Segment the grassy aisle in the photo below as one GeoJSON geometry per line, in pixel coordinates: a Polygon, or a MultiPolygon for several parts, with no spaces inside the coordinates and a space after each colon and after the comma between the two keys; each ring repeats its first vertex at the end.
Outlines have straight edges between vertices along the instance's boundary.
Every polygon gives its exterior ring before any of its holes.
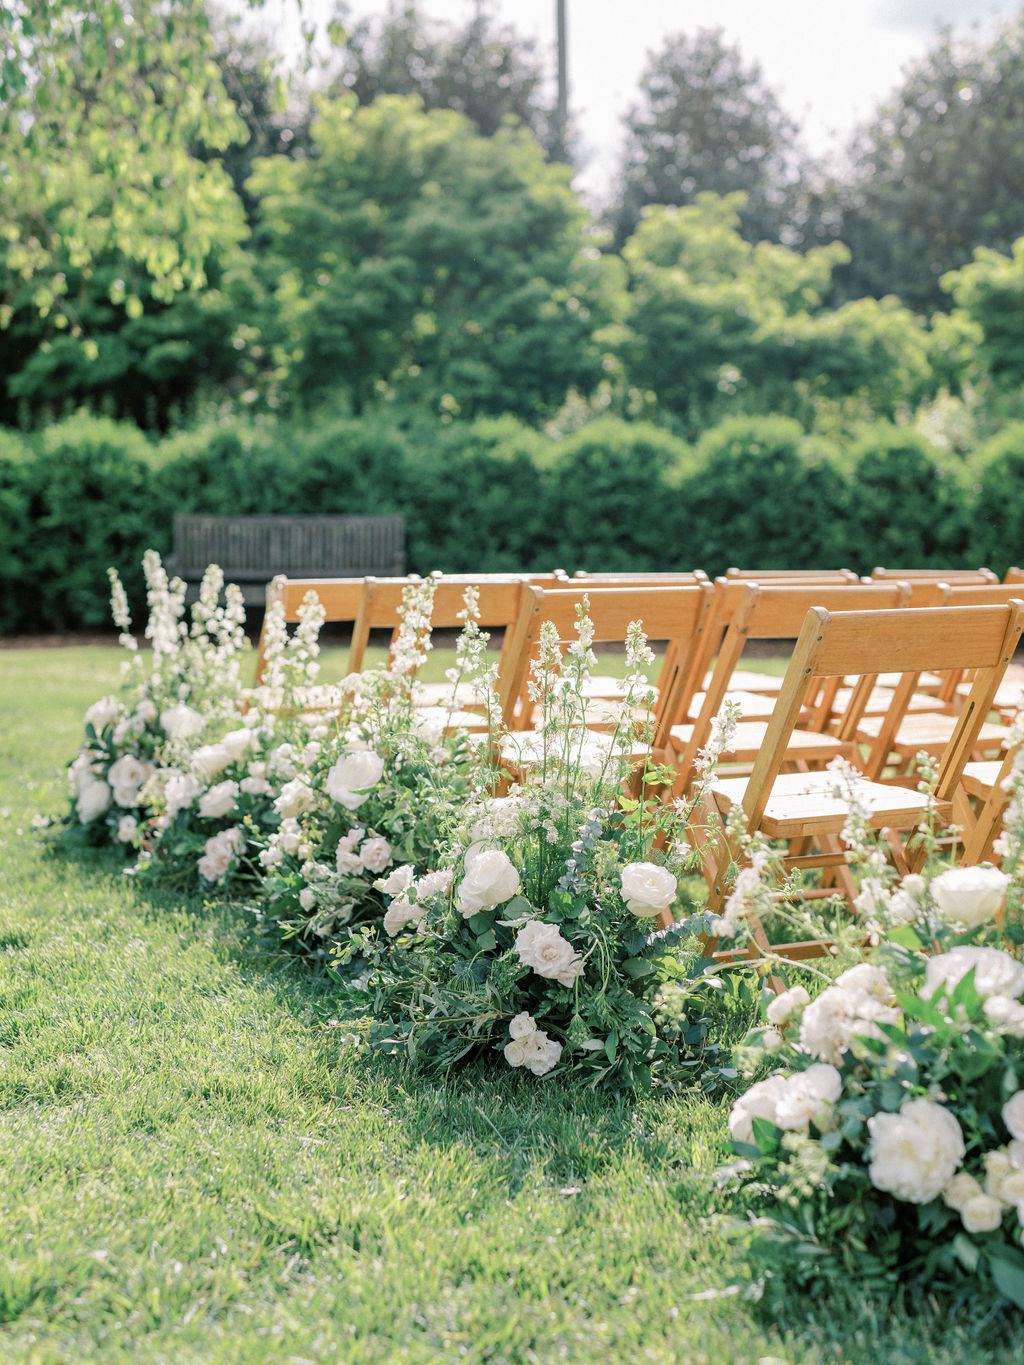
{"type": "Polygon", "coordinates": [[[708,1176],[723,1154],[724,1113],[701,1102],[651,1099],[634,1106],[564,1092],[520,1075],[423,1084],[399,1066],[362,1062],[327,1028],[332,1001],[296,966],[251,954],[243,909],[139,896],[106,855],[71,863],[40,851],[29,822],[37,811],[59,811],[64,793],[60,768],[77,746],[83,709],[117,680],[115,649],[0,651],[0,1357],[5,1362],[203,1362],[592,1362],[959,1362],[1024,1358],[1024,1330],[992,1340],[976,1322],[949,1323],[929,1310],[909,1325],[880,1300],[864,1303],[840,1286],[832,1300],[791,1302],[781,1329],[739,1298],[694,1298],[739,1277],[712,1216],[723,1208],[708,1176]]]}

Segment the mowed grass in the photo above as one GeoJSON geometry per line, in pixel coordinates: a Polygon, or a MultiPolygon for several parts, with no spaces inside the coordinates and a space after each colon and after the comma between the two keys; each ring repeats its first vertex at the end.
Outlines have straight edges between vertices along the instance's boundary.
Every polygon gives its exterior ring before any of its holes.
{"type": "Polygon", "coordinates": [[[139,894],[110,855],[58,858],[37,845],[31,817],[63,808],[63,765],[78,747],[83,708],[117,683],[116,649],[0,650],[0,1362],[203,1362],[661,1362],[978,1362],[1024,1359],[1024,1333],[1010,1320],[945,1310],[911,1295],[905,1304],[862,1296],[854,1283],[782,1299],[771,1313],[730,1290],[755,1278],[724,1235],[728,1205],[711,1176],[726,1154],[725,1106],[683,1097],[649,1097],[631,1104],[496,1070],[425,1083],[397,1061],[364,1061],[331,1028],[332,992],[292,962],[253,951],[245,908],[139,894]]]}

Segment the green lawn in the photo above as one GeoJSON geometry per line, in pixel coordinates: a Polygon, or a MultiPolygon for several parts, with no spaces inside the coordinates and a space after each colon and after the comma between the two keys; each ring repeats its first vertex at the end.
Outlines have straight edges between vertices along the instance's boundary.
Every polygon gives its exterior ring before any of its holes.
{"type": "Polygon", "coordinates": [[[139,895],[107,854],[70,862],[37,847],[32,815],[59,811],[65,796],[61,768],[77,747],[83,709],[117,682],[117,650],[90,648],[0,651],[0,1360],[16,1362],[203,1362],[551,1362],[560,1361],[945,1363],[1024,1359],[1024,1330],[1006,1321],[909,1298],[905,1305],[860,1295],[856,1285],[782,1300],[773,1312],[722,1290],[749,1282],[752,1271],[729,1251],[721,1220],[728,1208],[709,1177],[726,1153],[724,1110],[699,1100],[651,1097],[632,1104],[567,1091],[521,1075],[479,1075],[426,1084],[399,1065],[354,1057],[330,1022],[332,995],[292,962],[257,956],[249,945],[245,908],[139,895]]]}

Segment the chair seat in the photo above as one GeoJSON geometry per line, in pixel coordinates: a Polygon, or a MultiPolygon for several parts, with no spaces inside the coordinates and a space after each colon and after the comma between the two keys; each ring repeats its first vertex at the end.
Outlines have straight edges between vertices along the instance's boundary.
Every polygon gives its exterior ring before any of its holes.
{"type": "Polygon", "coordinates": [[[452,684],[447,682],[427,683],[416,681],[413,685],[412,696],[413,704],[419,707],[455,705],[461,709],[468,709],[483,705],[484,698],[479,688],[469,683],[458,683],[453,690],[452,684]]]}
{"type": "MultiPolygon", "coordinates": [[[[788,761],[826,762],[849,751],[849,746],[832,736],[812,731],[793,730],[787,745],[786,756],[788,761]]],[[[767,729],[767,721],[743,721],[736,725],[729,748],[722,752],[720,761],[724,763],[753,762],[762,746],[767,729]]],[[[693,725],[672,726],[669,737],[673,747],[677,753],[682,753],[692,737],[693,725]]]]}
{"type": "Polygon", "coordinates": [[[732,672],[730,680],[730,688],[776,697],[781,687],[783,677],[750,670],[737,669],[732,672]]]}
{"type": "MultiPolygon", "coordinates": [[[[892,745],[893,751],[908,759],[923,750],[937,757],[941,755],[949,741],[958,722],[957,717],[935,713],[919,713],[906,716],[900,725],[892,745]]],[[[976,748],[998,749],[1006,739],[1007,727],[986,721],[979,732],[976,748]]],[[[857,737],[867,740],[875,739],[881,731],[882,717],[865,717],[858,726],[857,737]]]]}
{"type": "MultiPolygon", "coordinates": [[[[849,803],[832,793],[838,783],[835,775],[826,772],[781,774],[775,781],[759,827],[769,838],[789,839],[808,834],[839,834],[849,815],[849,803]]],[[[916,791],[855,778],[856,797],[872,826],[904,828],[915,825],[929,805],[926,796],[916,791]]],[[[712,780],[711,789],[723,815],[743,800],[747,785],[747,778],[712,780]]],[[[940,813],[948,812],[948,803],[936,803],[940,813]]]]}
{"type": "MultiPolygon", "coordinates": [[[[872,691],[865,705],[864,715],[869,717],[887,714],[895,698],[895,691],[890,687],[879,684],[872,691]]],[[[915,693],[910,699],[907,706],[907,713],[948,714],[948,705],[940,701],[936,696],[923,693],[915,693]]],[[[848,708],[853,692],[853,688],[841,688],[837,691],[833,704],[833,711],[840,715],[848,708]]]]}
{"type": "MultiPolygon", "coordinates": [[[[775,702],[775,698],[741,689],[726,692],[726,700],[739,707],[739,719],[744,720],[768,720],[771,716],[775,702]]],[[[697,718],[705,700],[705,693],[698,692],[693,694],[689,709],[690,716],[697,718]]]]}
{"type": "Polygon", "coordinates": [[[997,781],[1003,760],[982,760],[970,762],[965,765],[962,780],[962,784],[968,795],[982,800],[987,799],[997,781]]]}

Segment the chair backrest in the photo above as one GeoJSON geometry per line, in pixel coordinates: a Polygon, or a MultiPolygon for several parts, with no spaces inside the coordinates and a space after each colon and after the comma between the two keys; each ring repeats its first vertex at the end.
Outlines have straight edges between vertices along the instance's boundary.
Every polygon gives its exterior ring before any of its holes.
{"type": "Polygon", "coordinates": [[[610,586],[592,585],[552,590],[525,587],[506,667],[499,675],[499,694],[506,726],[530,726],[530,709],[525,703],[530,665],[538,653],[543,625],[551,621],[563,648],[577,639],[578,608],[586,601],[596,643],[624,643],[630,623],[639,620],[649,641],[667,641],[664,663],[658,679],[658,697],[654,713],[656,746],[662,742],[663,716],[691,674],[693,660],[710,612],[712,590],[708,583],[696,582],[687,584],[610,586]]]}
{"type": "MultiPolygon", "coordinates": [[[[464,623],[466,587],[476,587],[478,620],[482,630],[503,629],[507,632],[518,619],[522,590],[531,581],[525,576],[467,576],[435,577],[431,614],[431,629],[460,629],[464,623]]],[[[348,673],[361,672],[371,630],[389,630],[393,642],[399,628],[403,593],[406,585],[399,581],[368,578],[365,582],[353,631],[348,663],[348,673]]]]}
{"type": "MultiPolygon", "coordinates": [[[[299,621],[299,609],[310,591],[314,592],[325,612],[325,622],[354,624],[358,617],[366,578],[290,578],[279,574],[267,585],[265,611],[259,639],[256,665],[255,684],[261,684],[266,668],[266,655],[268,615],[275,604],[282,605],[286,624],[299,621]]],[[[410,583],[418,580],[413,576],[408,578],[378,579],[378,582],[400,585],[399,591],[410,583]]]]}
{"type": "Polygon", "coordinates": [[[1019,583],[1024,582],[1024,569],[1017,566],[1012,566],[1008,568],[1003,580],[1004,583],[1019,583]]]}
{"type": "Polygon", "coordinates": [[[618,583],[657,586],[677,583],[710,582],[708,576],[701,568],[692,571],[638,572],[591,572],[578,569],[573,576],[573,581],[584,580],[590,582],[612,584],[618,583]]]}
{"type": "MultiPolygon", "coordinates": [[[[831,612],[892,610],[908,606],[910,587],[905,583],[851,583],[840,581],[825,584],[787,583],[753,583],[717,579],[715,605],[722,615],[712,614],[712,630],[723,620],[729,622],[710,676],[705,685],[702,708],[692,728],[691,737],[678,762],[681,773],[687,773],[699,750],[706,745],[714,718],[721,712],[729,684],[748,640],[797,640],[810,608],[819,607],[831,612]]],[[[808,698],[821,691],[817,703],[823,719],[827,716],[842,678],[836,677],[823,689],[817,680],[808,690],[808,698]]],[[[669,726],[682,722],[686,716],[676,713],[666,719],[669,726]]],[[[706,657],[706,641],[700,653],[706,657]]]]}
{"type": "Polygon", "coordinates": [[[859,575],[853,570],[845,568],[813,570],[770,569],[756,570],[731,567],[726,570],[725,578],[762,582],[776,579],[793,581],[834,582],[860,582],[859,575]]]}
{"type": "MultiPolygon", "coordinates": [[[[974,683],[939,763],[935,796],[939,801],[950,801],[1024,626],[1024,601],[1013,600],[1003,606],[953,607],[833,613],[815,606],[807,615],[742,802],[751,827],[759,822],[784,759],[789,740],[799,718],[808,687],[814,680],[855,674],[861,681],[855,686],[840,738],[856,732],[873,679],[881,672],[900,672],[893,703],[894,729],[921,672],[968,668],[976,670],[974,683]]],[[[889,749],[893,731],[885,724],[876,743],[889,749]]]]}
{"type": "Polygon", "coordinates": [[[998,583],[998,577],[991,569],[984,567],[973,569],[964,568],[922,569],[889,569],[882,567],[876,567],[871,572],[870,579],[932,580],[950,583],[998,583]]]}

